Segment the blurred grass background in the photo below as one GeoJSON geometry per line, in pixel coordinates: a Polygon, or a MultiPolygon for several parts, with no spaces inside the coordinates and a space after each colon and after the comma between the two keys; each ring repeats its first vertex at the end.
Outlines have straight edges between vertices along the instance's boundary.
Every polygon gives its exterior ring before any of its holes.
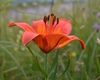
{"type": "MultiPolygon", "coordinates": [[[[0,80],[43,80],[43,76],[37,67],[37,66],[32,56],[26,47],[23,46],[22,41],[22,35],[24,31],[23,30],[16,27],[8,29],[8,24],[13,21],[14,22],[26,22],[30,24],[32,27],[32,21],[36,20],[43,19],[44,15],[47,15],[53,13],[58,17],[61,18],[65,18],[71,21],[72,25],[72,30],[71,35],[75,35],[77,36],[84,41],[86,45],[86,49],[82,52],[81,46],[78,41],[74,41],[66,46],[62,48],[59,50],[58,65],[57,78],[65,68],[67,66],[68,58],[67,54],[71,55],[71,62],[69,67],[66,73],[60,80],[100,80],[100,46],[97,42],[97,38],[100,38],[99,36],[100,32],[93,28],[94,24],[97,23],[100,25],[100,16],[96,18],[97,14],[100,13],[100,0],[72,0],[74,1],[68,0],[57,0],[53,2],[51,0],[50,2],[45,0],[43,1],[37,1],[27,2],[23,0],[23,1],[17,4],[16,1],[19,2],[16,0],[0,0],[0,80]]],[[[39,62],[43,65],[43,53],[34,42],[32,42],[27,45],[32,49],[34,53],[38,58],[39,62]]],[[[48,55],[48,68],[50,68],[55,56],[55,51],[54,51],[49,54],[48,55]]]]}

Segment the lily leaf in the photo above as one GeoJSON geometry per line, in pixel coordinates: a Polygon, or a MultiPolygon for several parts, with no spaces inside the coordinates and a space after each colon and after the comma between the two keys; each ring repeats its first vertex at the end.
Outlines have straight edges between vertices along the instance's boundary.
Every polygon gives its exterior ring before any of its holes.
{"type": "Polygon", "coordinates": [[[47,78],[48,76],[47,72],[45,71],[43,67],[42,67],[38,61],[37,56],[36,58],[37,64],[39,69],[42,73],[44,76],[45,77],[47,78]]]}
{"type": "Polygon", "coordinates": [[[37,64],[39,69],[44,76],[45,77],[47,78],[48,76],[47,72],[46,72],[39,62],[37,58],[37,57],[34,56],[34,54],[31,49],[27,46],[28,49],[36,61],[37,64]]]}
{"type": "Polygon", "coordinates": [[[58,62],[57,62],[54,73],[52,75],[50,79],[51,80],[56,80],[56,76],[57,70],[58,62]]]}
{"type": "Polygon", "coordinates": [[[36,59],[36,56],[35,58],[34,54],[31,49],[27,46],[28,49],[34,58],[36,59]]]}
{"type": "Polygon", "coordinates": [[[58,79],[58,80],[64,75],[68,68],[70,64],[70,60],[69,58],[68,63],[65,69],[58,79]]]}
{"type": "Polygon", "coordinates": [[[57,50],[56,55],[53,62],[51,67],[49,71],[49,78],[53,72],[54,72],[55,68],[58,63],[57,64],[58,60],[58,56],[59,50],[57,50]]]}

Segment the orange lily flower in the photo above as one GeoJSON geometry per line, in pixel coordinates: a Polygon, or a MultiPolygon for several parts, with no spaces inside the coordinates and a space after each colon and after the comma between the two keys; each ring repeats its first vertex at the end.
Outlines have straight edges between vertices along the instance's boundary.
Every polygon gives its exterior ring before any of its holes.
{"type": "Polygon", "coordinates": [[[13,22],[9,24],[9,27],[15,26],[19,26],[21,28],[25,30],[25,32],[24,32],[22,40],[25,47],[30,41],[34,41],[39,47],[43,52],[47,54],[48,53],[51,51],[55,50],[62,47],[75,40],[79,40],[79,41],[81,44],[83,50],[85,49],[85,45],[84,42],[77,37],[73,35],[69,36],[70,33],[72,28],[71,25],[70,21],[66,20],[67,19],[63,19],[55,18],[57,17],[53,15],[55,14],[51,14],[51,18],[49,14],[47,17],[45,15],[44,18],[45,19],[37,21],[33,21],[33,29],[31,26],[24,22],[16,23],[13,22]],[[49,16],[50,18],[50,25],[49,22],[49,16]]]}

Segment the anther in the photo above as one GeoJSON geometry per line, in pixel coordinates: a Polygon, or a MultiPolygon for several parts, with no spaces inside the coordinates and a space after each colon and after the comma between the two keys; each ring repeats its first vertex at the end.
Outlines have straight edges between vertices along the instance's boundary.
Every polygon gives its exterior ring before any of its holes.
{"type": "Polygon", "coordinates": [[[51,12],[51,16],[54,16],[53,12],[52,14],[51,12]]]}
{"type": "Polygon", "coordinates": [[[46,16],[44,16],[43,20],[46,25],[46,16]]]}
{"type": "Polygon", "coordinates": [[[54,16],[52,24],[53,26],[56,19],[56,16],[54,16]]]}
{"type": "Polygon", "coordinates": [[[57,25],[59,22],[59,18],[57,18],[57,25]]]}

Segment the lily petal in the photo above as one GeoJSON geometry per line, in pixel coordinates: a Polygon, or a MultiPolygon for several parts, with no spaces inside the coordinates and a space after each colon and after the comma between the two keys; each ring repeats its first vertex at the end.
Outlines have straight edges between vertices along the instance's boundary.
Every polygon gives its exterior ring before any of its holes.
{"type": "Polygon", "coordinates": [[[48,34],[50,35],[46,35],[47,40],[49,45],[49,51],[53,50],[59,43],[64,37],[67,39],[65,40],[69,40],[69,38],[67,37],[63,36],[65,35],[59,34],[48,34]]]}
{"type": "MultiPolygon", "coordinates": [[[[45,35],[40,35],[35,38],[34,38],[33,42],[34,41],[44,53],[48,53],[54,49],[59,43],[60,40],[64,37],[65,37],[64,35],[60,34],[51,34],[44,36],[45,35]],[[54,38],[55,38],[55,39],[54,40],[54,38]]],[[[69,38],[66,37],[66,39],[70,40],[69,39],[69,38]]]]}
{"type": "Polygon", "coordinates": [[[26,31],[31,32],[35,32],[32,27],[28,24],[24,22],[19,23],[15,23],[13,22],[9,24],[9,27],[17,26],[25,30],[26,31]]]}
{"type": "Polygon", "coordinates": [[[57,34],[58,33],[62,33],[68,35],[69,35],[72,29],[72,27],[70,21],[69,21],[65,19],[60,19],[58,25],[56,20],[53,28],[54,31],[52,32],[57,34]]]}
{"type": "Polygon", "coordinates": [[[46,28],[45,24],[43,20],[38,20],[40,21],[33,21],[33,29],[39,34],[44,34],[45,36],[46,32],[46,28]]]}
{"type": "Polygon", "coordinates": [[[39,46],[39,47],[44,53],[48,53],[49,49],[48,43],[46,37],[43,35],[38,35],[37,37],[32,40],[39,46]]]}
{"type": "Polygon", "coordinates": [[[23,35],[22,41],[23,41],[24,46],[25,46],[32,40],[36,37],[38,36],[38,34],[26,31],[25,31],[23,35]]]}
{"type": "Polygon", "coordinates": [[[69,40],[66,38],[67,36],[65,37],[59,41],[59,44],[53,49],[55,50],[64,46],[75,40],[79,40],[79,41],[81,44],[83,50],[85,50],[85,46],[84,42],[77,37],[75,36],[68,36],[69,38],[69,40]]]}

